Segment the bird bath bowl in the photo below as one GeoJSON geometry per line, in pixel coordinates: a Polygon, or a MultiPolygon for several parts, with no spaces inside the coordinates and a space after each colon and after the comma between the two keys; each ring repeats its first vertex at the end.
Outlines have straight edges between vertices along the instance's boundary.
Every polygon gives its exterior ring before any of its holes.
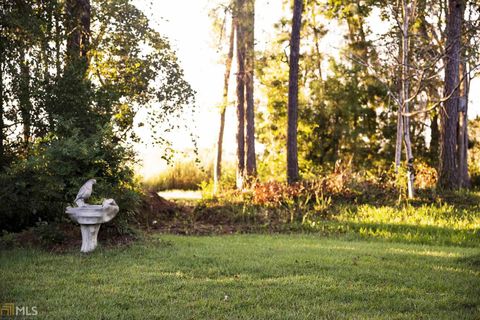
{"type": "Polygon", "coordinates": [[[99,230],[102,223],[105,223],[111,220],[115,217],[119,210],[118,206],[113,199],[107,199],[103,201],[102,205],[85,205],[78,207],[67,207],[66,212],[72,220],[80,224],[82,236],[82,243],[81,252],[87,253],[93,251],[97,246],[97,239],[99,230]]]}

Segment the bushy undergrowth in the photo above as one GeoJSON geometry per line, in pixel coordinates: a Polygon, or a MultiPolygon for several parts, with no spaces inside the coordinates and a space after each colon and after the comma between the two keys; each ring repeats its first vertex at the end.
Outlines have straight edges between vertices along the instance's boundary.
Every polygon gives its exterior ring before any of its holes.
{"type": "MultiPolygon", "coordinates": [[[[136,212],[132,210],[131,219],[116,219],[113,227],[125,234],[129,232],[132,220],[147,230],[158,229],[167,232],[187,234],[195,233],[268,232],[317,232],[327,235],[342,235],[419,243],[476,246],[480,245],[480,193],[475,191],[444,192],[439,193],[432,187],[435,183],[434,172],[426,166],[419,168],[416,184],[427,188],[418,189],[415,200],[409,200],[399,196],[398,177],[393,171],[378,175],[350,170],[336,170],[327,176],[291,185],[277,181],[253,183],[243,190],[234,190],[227,182],[216,195],[212,195],[211,183],[201,182],[203,199],[192,200],[184,199],[176,203],[159,198],[155,191],[147,192],[152,201],[143,200],[142,204],[136,212]]],[[[99,196],[110,189],[100,185],[99,196]]],[[[45,240],[50,238],[49,229],[44,227],[45,240]]],[[[119,195],[119,199],[125,198],[128,194],[119,195]]],[[[133,194],[139,190],[132,189],[133,194]]]]}
{"type": "Polygon", "coordinates": [[[107,128],[87,137],[79,134],[73,134],[69,137],[59,137],[52,135],[36,143],[32,148],[30,155],[15,162],[4,172],[0,173],[0,231],[19,231],[43,222],[51,222],[60,221],[66,218],[65,208],[73,203],[79,189],[88,179],[93,178],[97,180],[90,203],[101,203],[102,198],[114,198],[121,209],[114,223],[121,230],[133,215],[140,201],[141,191],[128,164],[131,155],[131,151],[114,142],[114,137],[111,130],[107,128]]]}
{"type": "Polygon", "coordinates": [[[328,176],[314,180],[290,185],[280,182],[256,183],[242,191],[235,190],[225,191],[215,197],[211,197],[196,205],[196,221],[221,224],[235,224],[239,223],[255,225],[257,229],[284,231],[293,230],[319,232],[327,234],[349,234],[362,237],[422,243],[474,246],[480,244],[480,196],[478,192],[470,191],[463,191],[438,194],[431,188],[434,181],[432,171],[424,168],[418,182],[430,189],[418,189],[416,200],[408,200],[399,196],[399,191],[395,187],[395,177],[385,177],[381,180],[370,179],[363,174],[355,173],[335,172],[328,176]]]}

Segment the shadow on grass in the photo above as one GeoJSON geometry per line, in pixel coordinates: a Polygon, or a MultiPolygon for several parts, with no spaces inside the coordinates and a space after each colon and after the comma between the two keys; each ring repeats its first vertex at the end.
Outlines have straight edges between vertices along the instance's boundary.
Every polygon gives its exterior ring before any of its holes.
{"type": "Polygon", "coordinates": [[[465,229],[458,229],[434,226],[424,226],[404,224],[380,223],[354,222],[347,221],[345,222],[336,222],[328,221],[325,225],[339,228],[347,234],[354,234],[364,238],[370,238],[409,243],[436,245],[451,245],[471,247],[477,247],[480,243],[480,230],[475,228],[465,229]]]}
{"type": "Polygon", "coordinates": [[[458,261],[461,263],[465,264],[478,271],[480,271],[480,253],[478,254],[466,257],[459,258],[458,261]]]}

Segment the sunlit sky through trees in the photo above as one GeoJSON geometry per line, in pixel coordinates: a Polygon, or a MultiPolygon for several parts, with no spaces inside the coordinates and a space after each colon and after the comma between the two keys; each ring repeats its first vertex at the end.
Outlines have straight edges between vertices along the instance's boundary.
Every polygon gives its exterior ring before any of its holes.
{"type": "MultiPolygon", "coordinates": [[[[222,100],[224,65],[222,58],[223,54],[218,52],[218,37],[212,29],[212,21],[209,15],[209,11],[219,1],[199,0],[156,1],[140,0],[133,1],[151,20],[155,27],[160,33],[168,38],[176,51],[185,73],[186,78],[196,91],[197,114],[187,125],[188,129],[173,133],[174,150],[184,150],[188,153],[193,147],[189,130],[198,134],[198,145],[203,153],[213,152],[218,132],[218,108],[222,100]]],[[[273,24],[281,17],[283,8],[281,1],[263,0],[258,0],[256,11],[256,49],[265,47],[267,40],[274,36],[273,24]]],[[[163,151],[149,146],[138,146],[143,162],[141,173],[146,176],[154,175],[166,167],[159,159],[163,151]]],[[[227,112],[224,141],[225,160],[232,158],[235,150],[235,110],[229,106],[227,112]]],[[[231,101],[234,102],[234,82],[231,82],[231,101]]],[[[235,65],[234,61],[231,81],[234,81],[235,65]]]]}
{"type": "MultiPolygon", "coordinates": [[[[212,31],[212,21],[209,15],[209,10],[215,6],[218,0],[178,0],[174,1],[160,0],[155,1],[145,0],[133,0],[134,4],[138,7],[150,18],[154,28],[169,39],[173,47],[176,51],[187,80],[197,92],[196,98],[197,108],[194,120],[192,116],[186,116],[186,127],[171,134],[170,138],[173,142],[172,149],[185,151],[185,157],[192,153],[193,145],[190,135],[194,131],[198,136],[198,145],[202,154],[213,153],[218,133],[218,107],[221,103],[222,99],[224,64],[223,54],[218,52],[218,36],[212,31]]],[[[275,36],[274,23],[280,19],[285,9],[282,0],[256,0],[255,33],[256,40],[255,45],[257,50],[263,50],[275,36]]],[[[137,148],[143,161],[143,166],[139,173],[147,177],[155,174],[164,169],[166,164],[159,160],[163,151],[154,147],[141,145],[137,148]]],[[[233,155],[235,151],[235,109],[229,106],[227,113],[224,141],[224,148],[225,160],[233,160],[233,155]]],[[[342,28],[333,25],[335,21],[323,21],[331,31],[321,40],[324,45],[322,51],[330,52],[342,46],[342,28]]],[[[480,114],[480,79],[474,79],[471,84],[469,112],[469,117],[472,118],[480,114]]],[[[230,89],[231,94],[230,103],[234,102],[234,76],[236,64],[234,60],[230,89]]],[[[261,92],[256,86],[255,90],[256,108],[261,108],[262,102],[261,92]]],[[[369,22],[373,24],[372,28],[375,33],[375,26],[381,22],[378,18],[372,17],[369,22]]],[[[143,136],[148,136],[148,132],[139,132],[143,136]]],[[[291,13],[287,11],[286,17],[290,17],[291,13]]],[[[377,29],[382,28],[379,24],[377,29]]]]}

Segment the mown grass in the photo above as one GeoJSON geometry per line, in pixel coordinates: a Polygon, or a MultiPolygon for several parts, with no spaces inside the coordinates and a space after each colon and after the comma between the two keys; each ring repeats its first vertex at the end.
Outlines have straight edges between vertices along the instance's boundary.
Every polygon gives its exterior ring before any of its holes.
{"type": "Polygon", "coordinates": [[[188,203],[194,207],[190,215],[175,221],[188,233],[192,233],[192,226],[208,223],[215,225],[227,225],[238,226],[238,231],[259,233],[270,232],[300,232],[319,233],[325,236],[347,236],[354,239],[369,239],[373,238],[385,241],[437,245],[452,245],[468,247],[480,247],[480,211],[473,207],[459,209],[453,205],[441,204],[424,204],[417,206],[409,205],[381,205],[365,204],[361,205],[347,204],[332,204],[326,209],[319,212],[314,210],[279,206],[275,207],[264,207],[247,203],[228,203],[213,201],[202,201],[197,203],[179,200],[180,203],[188,203]],[[291,222],[292,211],[295,211],[296,218],[291,222]]]}
{"type": "Polygon", "coordinates": [[[348,231],[352,232],[362,237],[372,237],[396,241],[402,241],[412,243],[446,245],[480,246],[480,212],[477,207],[461,208],[448,204],[424,204],[416,206],[410,204],[394,206],[377,206],[365,204],[356,206],[351,205],[337,209],[338,213],[331,216],[335,224],[346,227],[348,231]]]}
{"type": "Polygon", "coordinates": [[[38,307],[39,319],[320,319],[477,319],[480,315],[480,252],[478,248],[448,247],[324,238],[317,235],[243,235],[200,237],[189,237],[169,235],[155,235],[145,241],[126,247],[99,250],[87,256],[74,251],[63,254],[57,254],[31,249],[15,249],[1,252],[0,260],[1,278],[0,301],[38,307]]]}

